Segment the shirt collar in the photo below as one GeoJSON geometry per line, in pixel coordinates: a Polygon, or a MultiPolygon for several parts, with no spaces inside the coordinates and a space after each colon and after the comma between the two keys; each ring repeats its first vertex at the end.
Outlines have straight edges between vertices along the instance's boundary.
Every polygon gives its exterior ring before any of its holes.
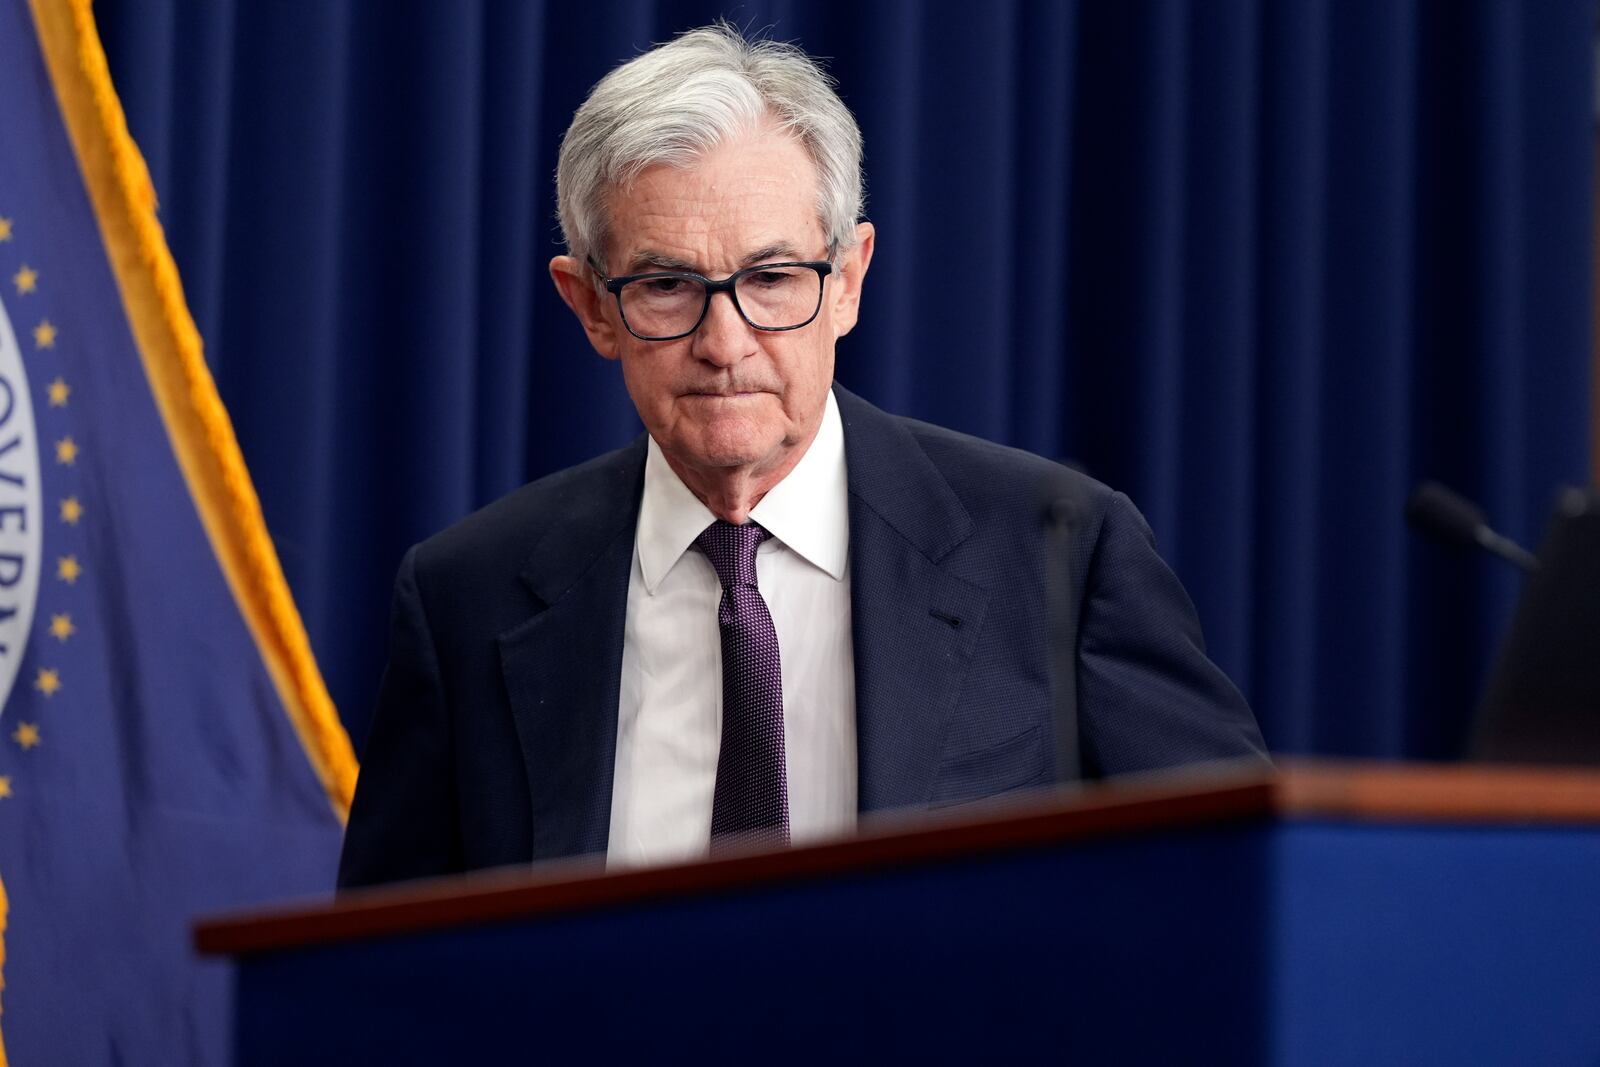
{"type": "Polygon", "coordinates": [[[847,470],[842,423],[832,390],[828,391],[822,423],[811,445],[794,468],[778,485],[774,486],[751,512],[751,517],[785,545],[836,580],[844,579],[849,539],[847,470]]]}
{"type": "MultiPolygon", "coordinates": [[[[792,471],[770,491],[751,512],[751,518],[797,554],[838,581],[844,577],[848,551],[848,483],[842,424],[834,395],[829,390],[819,432],[792,471]]],[[[709,509],[681,482],[653,438],[648,441],[643,492],[636,538],[637,551],[644,587],[650,595],[703,530],[716,519],[709,509]]]]}

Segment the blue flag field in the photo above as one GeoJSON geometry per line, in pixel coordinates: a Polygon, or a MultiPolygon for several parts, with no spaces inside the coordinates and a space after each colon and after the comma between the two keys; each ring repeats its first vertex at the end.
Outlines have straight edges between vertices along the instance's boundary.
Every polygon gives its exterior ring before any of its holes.
{"type": "Polygon", "coordinates": [[[265,528],[229,422],[216,393],[160,227],[146,168],[127,132],[86,0],[0,0],[0,887],[0,1065],[216,1064],[227,1061],[229,989],[226,965],[194,957],[187,928],[193,915],[329,890],[356,766],[327,695],[265,528]]]}

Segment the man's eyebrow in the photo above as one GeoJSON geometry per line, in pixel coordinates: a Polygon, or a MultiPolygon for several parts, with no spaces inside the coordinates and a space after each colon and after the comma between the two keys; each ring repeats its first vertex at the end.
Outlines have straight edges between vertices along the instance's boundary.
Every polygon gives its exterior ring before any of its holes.
{"type": "Polygon", "coordinates": [[[797,259],[799,253],[793,245],[781,241],[764,247],[749,254],[744,258],[743,263],[747,266],[764,262],[791,260],[797,259]]]}
{"type": "MultiPolygon", "coordinates": [[[[656,271],[667,271],[697,273],[705,273],[699,266],[674,256],[658,252],[646,250],[637,253],[629,260],[628,273],[637,273],[656,271]]],[[[795,246],[789,243],[780,241],[762,247],[744,256],[740,265],[747,266],[768,262],[794,260],[799,254],[795,246]]]]}
{"type": "Polygon", "coordinates": [[[697,272],[694,265],[676,257],[652,251],[643,251],[634,255],[629,261],[629,273],[637,273],[645,271],[659,270],[685,272],[697,272]]]}

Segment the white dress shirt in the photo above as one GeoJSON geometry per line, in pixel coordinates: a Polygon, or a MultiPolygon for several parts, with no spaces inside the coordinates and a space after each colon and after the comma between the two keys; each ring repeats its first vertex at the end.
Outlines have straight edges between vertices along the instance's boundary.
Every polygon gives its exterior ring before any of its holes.
{"type": "MultiPolygon", "coordinates": [[[[610,867],[685,861],[706,855],[721,734],[722,676],[717,611],[722,592],[716,573],[692,542],[716,518],[672,472],[654,440],[650,440],[627,604],[608,855],[610,867]]],[[[831,391],[819,432],[797,465],[750,513],[772,536],[757,550],[757,583],[771,613],[780,649],[791,840],[797,843],[848,833],[857,823],[857,761],[848,543],[848,492],[842,423],[831,391]]]]}

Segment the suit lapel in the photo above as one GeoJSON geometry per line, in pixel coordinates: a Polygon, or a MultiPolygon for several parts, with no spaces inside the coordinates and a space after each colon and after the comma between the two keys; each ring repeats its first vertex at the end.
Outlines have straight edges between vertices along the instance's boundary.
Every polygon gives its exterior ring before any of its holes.
{"type": "Polygon", "coordinates": [[[533,809],[533,859],[604,850],[607,846],[626,607],[645,452],[643,437],[631,447],[603,461],[589,477],[573,478],[552,509],[555,516],[540,537],[521,578],[542,606],[533,616],[499,637],[502,671],[527,770],[533,809]]]}
{"type": "Polygon", "coordinates": [[[974,530],[972,519],[912,434],[897,421],[836,386],[845,436],[849,486],[852,623],[855,661],[860,810],[867,811],[926,804],[936,774],[948,721],[961,692],[987,608],[988,592],[951,572],[943,562],[974,530]]]}
{"type": "MultiPolygon", "coordinates": [[[[945,558],[974,531],[972,519],[915,438],[899,422],[836,386],[848,462],[853,639],[857,700],[859,807],[867,811],[926,804],[934,780],[949,719],[960,695],[988,606],[988,592],[949,570],[945,558]]],[[[539,602],[535,614],[499,637],[502,671],[525,762],[533,807],[533,858],[602,851],[607,847],[626,607],[645,457],[643,437],[584,478],[574,478],[553,510],[557,514],[539,535],[521,578],[539,602]]]]}

